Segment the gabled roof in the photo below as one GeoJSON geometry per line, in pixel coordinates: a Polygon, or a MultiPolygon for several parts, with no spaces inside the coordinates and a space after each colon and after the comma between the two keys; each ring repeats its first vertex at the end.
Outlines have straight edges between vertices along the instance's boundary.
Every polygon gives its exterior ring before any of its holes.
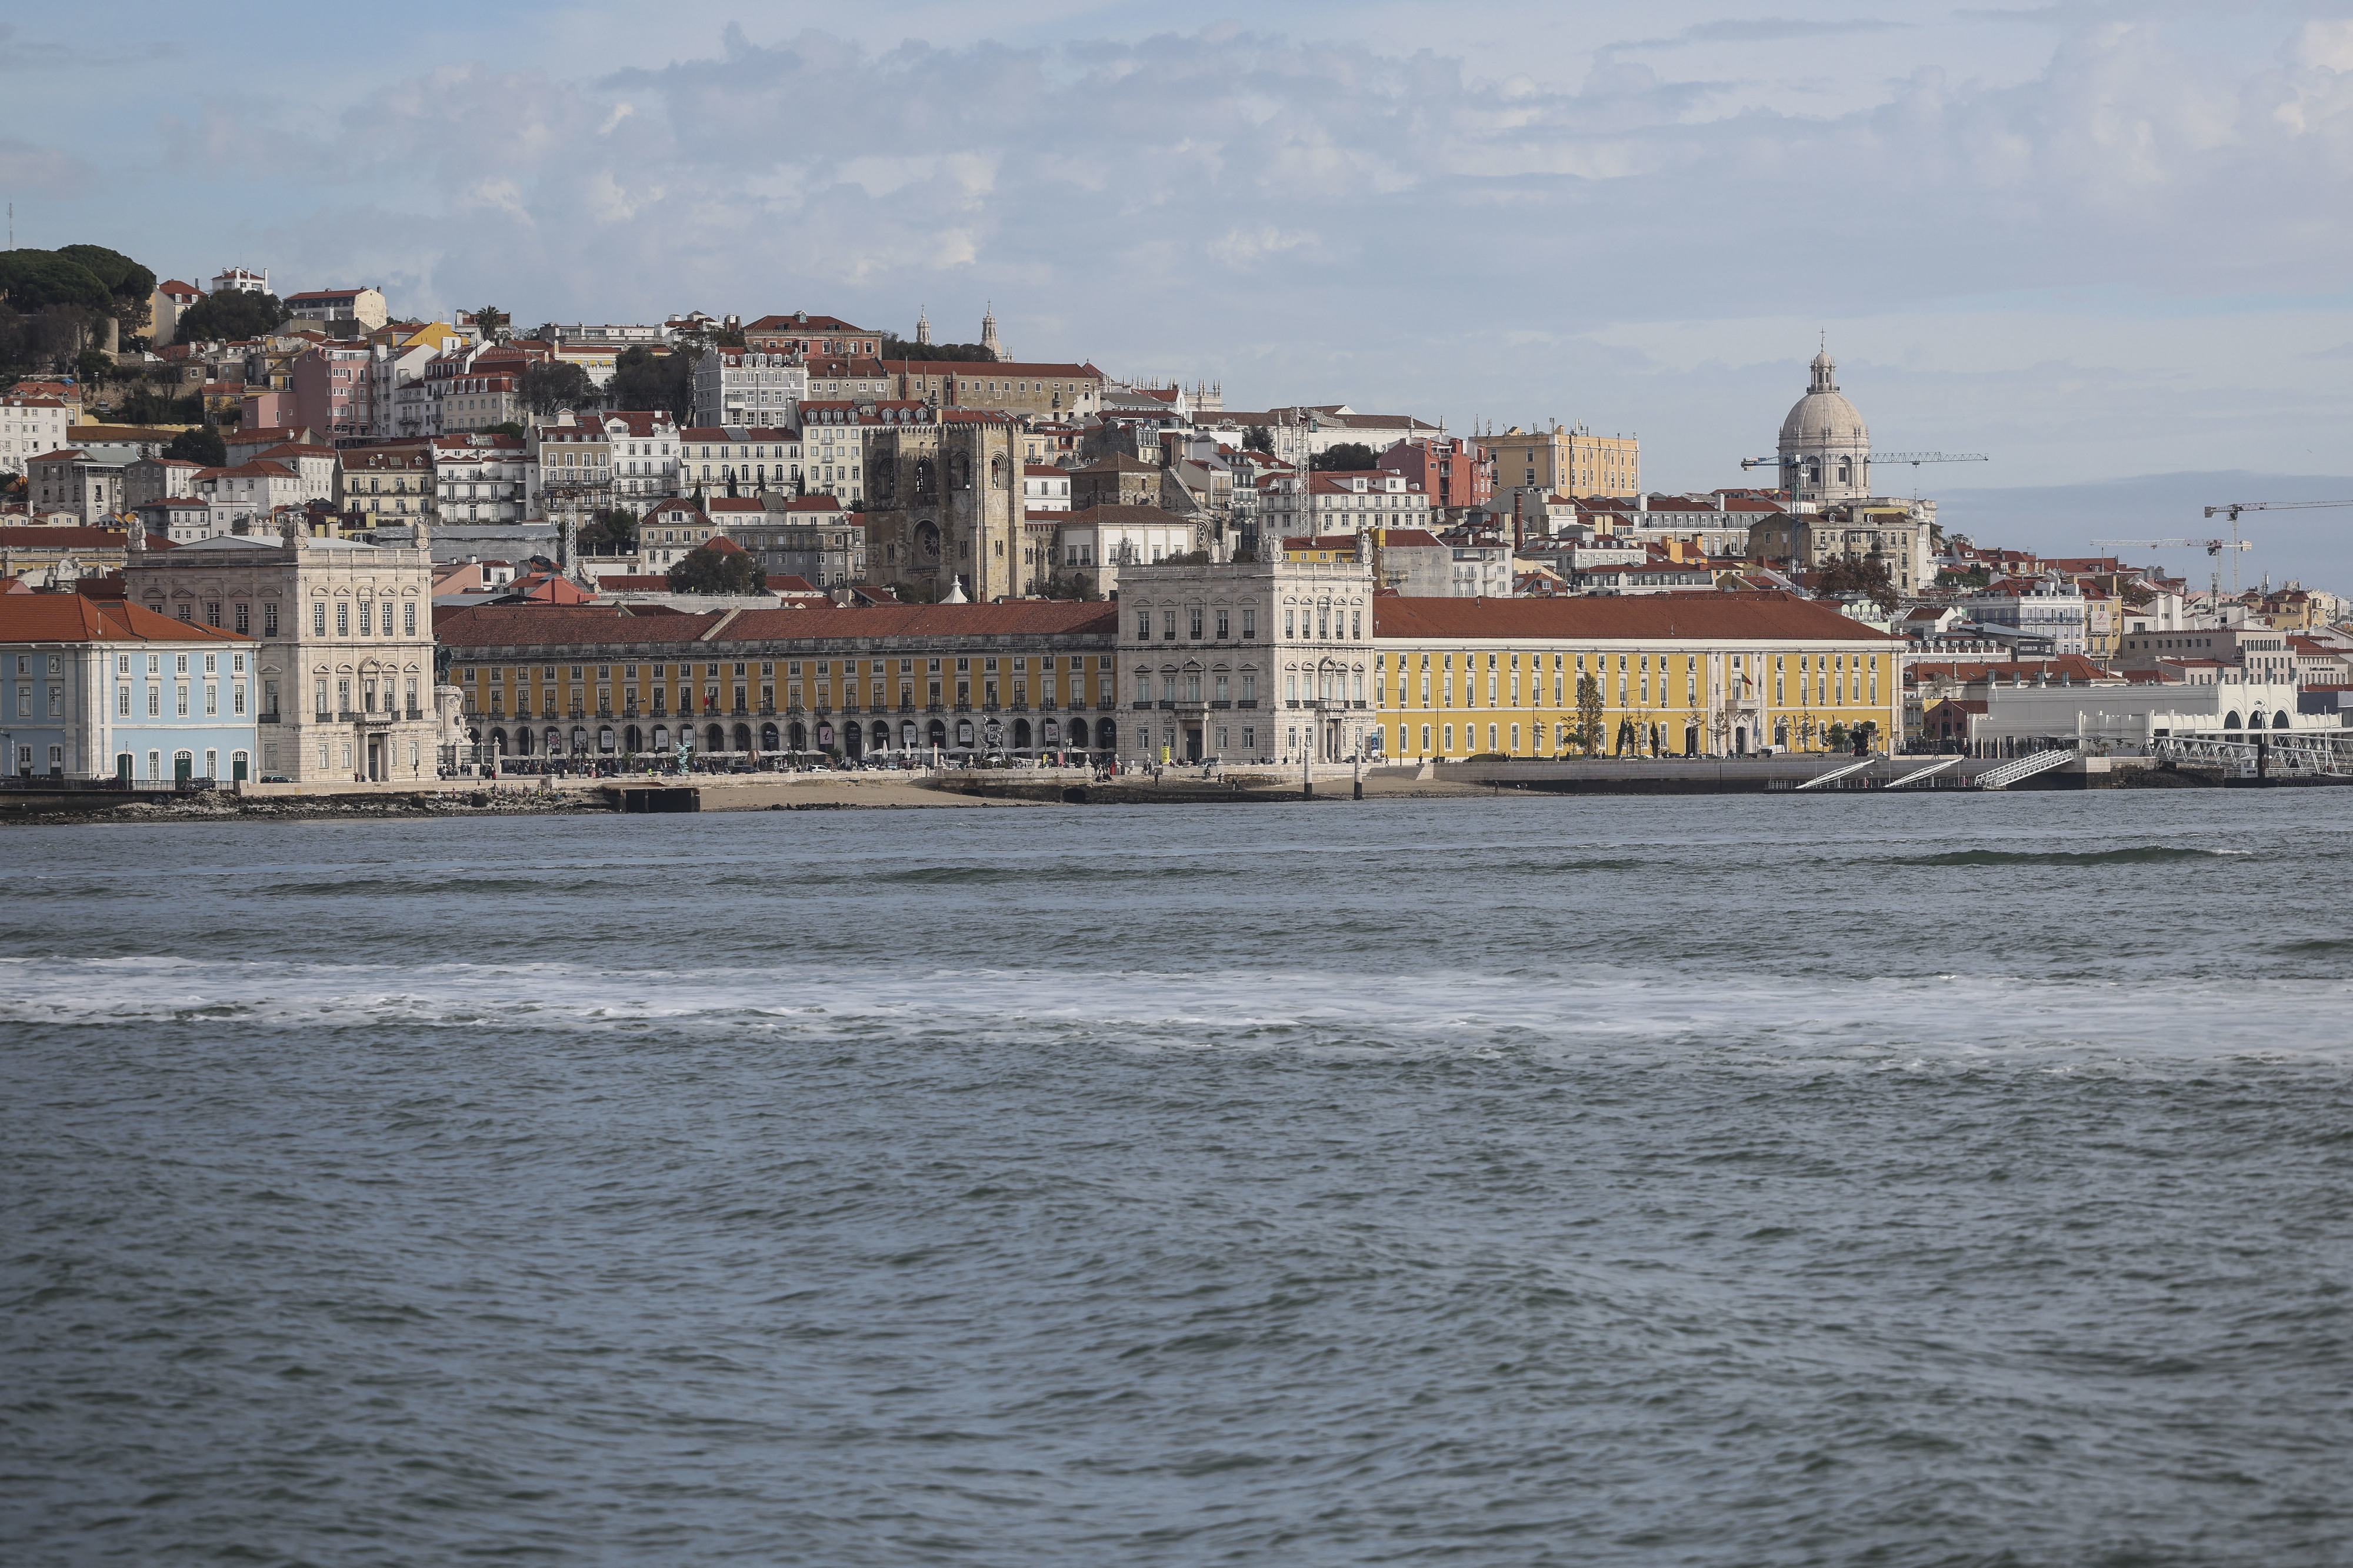
{"type": "Polygon", "coordinates": [[[56,642],[120,641],[251,643],[253,638],[220,629],[181,621],[121,600],[97,600],[76,593],[0,595],[0,642],[46,641],[56,642]]]}

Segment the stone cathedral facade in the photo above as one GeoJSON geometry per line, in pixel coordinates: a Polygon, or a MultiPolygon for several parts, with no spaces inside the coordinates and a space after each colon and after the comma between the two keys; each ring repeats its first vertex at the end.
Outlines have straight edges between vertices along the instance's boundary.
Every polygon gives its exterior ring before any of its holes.
{"type": "Polygon", "coordinates": [[[978,411],[947,410],[937,422],[886,431],[872,438],[867,449],[867,553],[869,580],[896,587],[917,601],[946,601],[956,596],[979,604],[1023,592],[1029,578],[1022,563],[1024,510],[1021,459],[1013,424],[1003,416],[978,411]]]}

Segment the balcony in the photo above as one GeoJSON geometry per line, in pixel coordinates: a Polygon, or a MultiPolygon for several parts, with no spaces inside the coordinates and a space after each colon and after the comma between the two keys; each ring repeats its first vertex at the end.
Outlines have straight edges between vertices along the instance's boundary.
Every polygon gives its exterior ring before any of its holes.
{"type": "Polygon", "coordinates": [[[257,716],[257,722],[262,724],[278,724],[281,722],[280,715],[278,711],[272,710],[257,716]]]}
{"type": "Polygon", "coordinates": [[[1232,708],[1232,703],[1226,700],[1211,700],[1208,705],[1212,710],[1226,710],[1232,708]]]}
{"type": "Polygon", "coordinates": [[[404,716],[407,721],[421,721],[425,716],[424,710],[418,707],[412,705],[406,708],[404,711],[404,716]]]}
{"type": "Polygon", "coordinates": [[[1234,705],[1238,708],[1244,710],[1255,710],[1260,706],[1257,699],[1241,699],[1234,705]]]}

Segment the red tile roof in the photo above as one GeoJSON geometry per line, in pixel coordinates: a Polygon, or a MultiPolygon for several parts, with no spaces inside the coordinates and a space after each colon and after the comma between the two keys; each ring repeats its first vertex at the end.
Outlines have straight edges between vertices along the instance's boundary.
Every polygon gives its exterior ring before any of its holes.
{"type": "Polygon", "coordinates": [[[0,642],[118,640],[248,643],[254,639],[224,630],[179,621],[127,602],[94,599],[77,594],[38,594],[0,595],[0,642]]]}
{"type": "MultiPolygon", "coordinates": [[[[0,545],[14,549],[124,549],[127,538],[125,531],[89,527],[31,526],[0,527],[0,545]]],[[[150,549],[172,549],[172,542],[151,532],[148,536],[150,549]]]]}
{"type": "Polygon", "coordinates": [[[1375,631],[1378,637],[1405,639],[1553,639],[1588,640],[1680,639],[1750,641],[1835,640],[1893,644],[1902,640],[1852,621],[1826,605],[1779,592],[1736,593],[1672,593],[1630,597],[1587,597],[1537,600],[1439,597],[1384,597],[1376,601],[1375,631]]]}

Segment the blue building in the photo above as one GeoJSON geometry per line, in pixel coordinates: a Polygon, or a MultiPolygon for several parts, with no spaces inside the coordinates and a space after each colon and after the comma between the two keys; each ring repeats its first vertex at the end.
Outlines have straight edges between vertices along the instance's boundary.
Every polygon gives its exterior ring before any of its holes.
{"type": "Polygon", "coordinates": [[[156,785],[206,778],[226,782],[251,777],[256,742],[254,644],[248,637],[175,620],[128,603],[59,593],[0,594],[0,754],[10,775],[88,780],[111,777],[156,785]]]}

